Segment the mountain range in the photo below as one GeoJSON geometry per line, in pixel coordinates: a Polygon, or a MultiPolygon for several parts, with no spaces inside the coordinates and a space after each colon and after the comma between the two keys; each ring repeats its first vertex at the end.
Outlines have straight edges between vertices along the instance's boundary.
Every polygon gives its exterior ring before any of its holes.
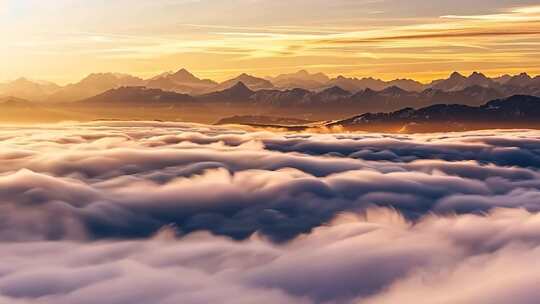
{"type": "Polygon", "coordinates": [[[392,112],[366,113],[348,118],[329,122],[324,121],[316,122],[293,120],[281,117],[255,116],[234,116],[221,119],[217,124],[237,124],[262,127],[278,128],[293,131],[298,131],[317,128],[351,131],[395,132],[408,133],[460,131],[497,128],[540,128],[540,97],[525,95],[516,95],[506,98],[493,100],[479,106],[470,106],[459,104],[437,104],[417,109],[405,108],[392,112]]]}
{"type": "Polygon", "coordinates": [[[367,90],[380,91],[395,87],[404,91],[420,93],[429,90],[447,92],[461,91],[475,86],[498,91],[503,95],[514,93],[535,94],[540,88],[540,76],[532,77],[525,73],[513,76],[505,75],[494,78],[490,78],[481,73],[475,72],[468,76],[454,72],[448,78],[436,80],[426,84],[410,79],[399,79],[388,81],[372,78],[356,78],[341,76],[332,78],[322,73],[316,73],[312,74],[304,70],[293,73],[263,78],[250,75],[244,73],[231,79],[221,82],[199,78],[185,69],[181,69],[176,72],[167,72],[148,79],[144,79],[126,74],[110,73],[99,73],[91,74],[78,82],[62,86],[49,82],[35,81],[23,78],[8,83],[0,84],[0,96],[11,96],[39,102],[69,102],[81,100],[95,96],[110,90],[122,87],[134,87],[143,86],[151,89],[155,89],[198,96],[226,90],[241,82],[252,91],[268,90],[276,90],[289,92],[296,89],[318,93],[334,87],[338,87],[353,94],[367,90]]]}
{"type": "Polygon", "coordinates": [[[371,78],[358,79],[342,77],[331,78],[321,73],[313,74],[303,70],[296,73],[285,74],[272,78],[260,78],[245,74],[220,83],[207,79],[198,78],[184,68],[174,73],[165,73],[149,79],[144,79],[124,74],[105,73],[89,75],[80,81],[63,87],[49,83],[20,79],[0,86],[0,108],[9,110],[12,116],[26,116],[39,117],[39,113],[51,112],[49,116],[54,118],[87,120],[103,118],[112,119],[153,119],[186,120],[205,123],[213,123],[225,117],[238,116],[279,117],[309,121],[338,120],[358,114],[371,113],[391,113],[404,108],[420,109],[439,104],[454,104],[471,107],[479,107],[491,100],[502,99],[515,95],[540,96],[540,76],[532,77],[524,73],[512,76],[506,75],[492,79],[478,72],[466,76],[453,72],[448,78],[434,81],[429,84],[422,84],[413,80],[403,79],[386,82],[371,78]]]}
{"type": "Polygon", "coordinates": [[[353,113],[382,112],[391,112],[407,107],[417,109],[436,104],[457,104],[469,106],[480,106],[490,100],[503,98],[519,94],[523,95],[540,96],[540,88],[510,86],[495,88],[484,86],[477,84],[463,89],[443,91],[439,89],[430,88],[420,92],[404,90],[394,85],[378,91],[369,88],[356,92],[350,92],[338,86],[329,87],[321,91],[312,91],[299,88],[282,90],[278,89],[253,90],[241,81],[231,87],[218,91],[200,95],[191,95],[187,94],[148,88],[143,86],[129,87],[120,87],[83,100],[66,104],[70,107],[86,108],[105,107],[109,109],[130,106],[149,108],[154,107],[184,108],[189,107],[194,111],[200,111],[203,107],[208,120],[203,122],[210,122],[232,115],[249,115],[276,116],[312,120],[325,120],[338,119],[349,116],[353,113]]]}
{"type": "Polygon", "coordinates": [[[198,94],[196,93],[210,90],[218,85],[218,83],[209,79],[201,79],[195,76],[185,69],[181,69],[174,73],[170,72],[162,74],[147,80],[145,85],[146,87],[181,93],[192,94],[198,94]]]}
{"type": "Polygon", "coordinates": [[[60,90],[61,88],[60,86],[50,82],[39,81],[35,81],[24,78],[20,78],[8,83],[0,84],[0,96],[7,97],[14,97],[31,100],[38,100],[50,95],[60,90]]]}
{"type": "Polygon", "coordinates": [[[101,93],[111,89],[123,86],[136,86],[145,85],[145,81],[140,78],[125,74],[111,73],[98,73],[94,74],[90,74],[79,82],[62,87],[57,90],[52,94],[48,96],[44,96],[41,101],[60,102],[67,102],[74,101],[90,97],[101,93]]]}
{"type": "Polygon", "coordinates": [[[489,128],[540,128],[540,97],[524,95],[515,95],[507,98],[493,100],[477,107],[458,104],[437,104],[418,109],[406,108],[388,113],[367,113],[327,124],[326,127],[341,127],[347,130],[382,131],[407,132],[421,132],[462,131],[489,128]]]}

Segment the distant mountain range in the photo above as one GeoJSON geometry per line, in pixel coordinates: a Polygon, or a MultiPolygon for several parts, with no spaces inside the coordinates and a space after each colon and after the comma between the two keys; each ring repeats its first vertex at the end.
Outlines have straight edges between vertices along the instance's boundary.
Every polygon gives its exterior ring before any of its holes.
{"type": "Polygon", "coordinates": [[[0,84],[0,96],[7,97],[14,97],[31,100],[39,100],[44,98],[60,90],[62,88],[54,83],[39,81],[34,81],[24,78],[20,78],[16,80],[9,83],[0,84]]]}
{"type": "Polygon", "coordinates": [[[395,132],[412,133],[425,132],[462,131],[480,129],[507,128],[540,128],[540,97],[521,95],[515,95],[504,99],[497,99],[476,107],[458,104],[437,104],[418,109],[404,108],[393,112],[367,113],[336,121],[315,123],[311,122],[293,121],[281,117],[253,116],[234,116],[222,119],[217,124],[241,124],[259,127],[283,128],[294,131],[316,128],[327,128],[337,130],[358,131],[395,132]]]}
{"type": "Polygon", "coordinates": [[[322,73],[311,74],[305,70],[301,70],[295,73],[286,74],[282,74],[276,77],[268,77],[267,80],[271,82],[276,88],[284,89],[288,89],[301,88],[308,90],[317,90],[325,86],[327,86],[331,79],[326,75],[322,73]]]}
{"type": "Polygon", "coordinates": [[[421,92],[406,91],[394,86],[378,91],[368,89],[353,93],[336,86],[318,92],[301,89],[280,90],[276,89],[253,91],[241,81],[232,87],[216,92],[196,96],[141,86],[119,87],[77,102],[47,104],[14,97],[0,97],[0,119],[4,121],[46,121],[110,119],[153,119],[190,121],[207,123],[236,124],[284,128],[296,131],[321,127],[339,130],[394,132],[416,132],[459,131],[490,128],[540,128],[540,97],[528,95],[515,95],[508,97],[497,97],[503,93],[496,89],[477,85],[460,90],[446,91],[427,89],[421,92]],[[481,100],[492,100],[486,103],[481,100]]]}
{"type": "Polygon", "coordinates": [[[246,109],[255,108],[272,113],[305,113],[328,115],[332,117],[354,113],[395,111],[404,107],[418,108],[440,103],[469,105],[470,106],[479,106],[490,100],[521,94],[540,96],[540,88],[510,86],[502,88],[494,88],[475,85],[459,90],[451,90],[445,91],[431,88],[420,92],[404,90],[396,86],[388,87],[380,91],[376,91],[368,88],[354,93],[335,86],[319,91],[311,91],[299,88],[282,90],[276,89],[266,89],[254,91],[241,81],[229,88],[207,94],[191,96],[191,95],[149,88],[141,86],[133,87],[122,87],[110,90],[98,95],[74,103],[80,105],[106,104],[110,106],[147,103],[148,105],[156,103],[176,105],[188,102],[196,102],[200,104],[211,104],[224,107],[231,106],[240,106],[246,109]]]}
{"type": "Polygon", "coordinates": [[[170,72],[158,75],[149,79],[143,79],[126,74],[104,73],[91,74],[78,82],[64,86],[60,86],[53,83],[37,81],[21,78],[9,83],[0,84],[0,96],[11,96],[38,102],[70,102],[86,99],[120,87],[142,87],[197,96],[223,91],[235,86],[240,82],[253,91],[266,90],[261,95],[273,94],[277,91],[283,91],[288,96],[308,91],[316,94],[338,86],[352,95],[368,91],[379,91],[400,89],[412,93],[422,93],[439,91],[447,93],[463,91],[471,87],[479,87],[496,91],[501,96],[509,96],[516,93],[529,94],[536,94],[540,89],[540,76],[532,77],[524,73],[517,75],[505,75],[494,78],[490,78],[476,71],[467,77],[455,72],[445,79],[435,80],[427,85],[411,79],[399,79],[388,81],[372,78],[353,78],[342,76],[331,78],[322,73],[312,74],[304,70],[293,73],[279,75],[275,77],[259,78],[245,73],[231,79],[219,83],[209,79],[200,79],[185,69],[181,69],[176,72],[170,72]]]}
{"type": "Polygon", "coordinates": [[[225,90],[235,86],[236,84],[241,83],[245,84],[249,89],[254,90],[271,89],[275,88],[273,84],[268,80],[252,76],[244,73],[232,79],[223,82],[219,84],[215,87],[210,90],[216,92],[225,90]]]}
{"type": "Polygon", "coordinates": [[[122,107],[133,105],[144,105],[148,106],[157,105],[172,105],[181,103],[194,102],[195,98],[186,94],[160,90],[162,89],[149,88],[142,86],[133,86],[129,87],[121,87],[109,90],[105,92],[81,101],[70,103],[70,105],[95,106],[122,107]]]}
{"type": "Polygon", "coordinates": [[[406,108],[391,113],[367,113],[328,124],[327,127],[334,127],[338,126],[348,130],[416,132],[455,131],[460,131],[489,128],[540,128],[540,97],[521,95],[515,95],[504,99],[497,99],[476,107],[458,104],[438,104],[418,109],[406,108]]]}
{"type": "Polygon", "coordinates": [[[194,95],[200,92],[208,91],[217,86],[219,84],[212,80],[198,78],[185,69],[182,69],[175,73],[165,73],[150,79],[146,82],[145,86],[149,88],[153,88],[181,93],[192,94],[194,95]]]}
{"type": "Polygon", "coordinates": [[[436,80],[429,84],[422,84],[413,80],[403,79],[386,82],[371,78],[358,79],[342,77],[331,78],[321,73],[311,74],[305,71],[265,79],[244,74],[220,83],[196,77],[184,68],[174,73],[165,73],[149,79],[143,79],[123,74],[104,73],[90,75],[76,83],[61,87],[51,83],[20,79],[0,86],[0,107],[12,111],[27,111],[16,115],[38,117],[40,113],[51,112],[49,116],[53,118],[71,119],[122,118],[187,120],[206,123],[213,123],[225,117],[238,116],[279,117],[309,121],[338,120],[356,114],[394,112],[404,108],[420,109],[439,104],[454,104],[478,108],[490,100],[502,99],[515,95],[540,96],[540,76],[532,77],[524,73],[514,76],[506,75],[492,79],[476,72],[468,76],[453,72],[447,79],[436,80]]]}
{"type": "Polygon", "coordinates": [[[42,100],[53,102],[69,102],[91,97],[111,89],[126,86],[140,86],[145,85],[145,81],[143,79],[124,74],[108,73],[101,73],[97,74],[91,74],[77,83],[71,84],[60,88],[52,94],[48,96],[44,96],[42,100]]]}

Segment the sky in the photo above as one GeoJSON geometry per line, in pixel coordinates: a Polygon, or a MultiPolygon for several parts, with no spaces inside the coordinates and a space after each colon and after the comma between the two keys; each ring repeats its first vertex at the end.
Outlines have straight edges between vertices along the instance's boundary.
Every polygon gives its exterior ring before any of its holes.
{"type": "Polygon", "coordinates": [[[489,75],[525,72],[535,75],[540,74],[540,5],[539,1],[503,0],[433,0],[290,0],[284,1],[252,0],[0,0],[0,82],[23,77],[50,80],[63,84],[76,81],[92,72],[120,72],[148,78],[162,72],[186,68],[202,77],[224,80],[243,72],[261,76],[266,76],[306,69],[313,72],[324,72],[332,76],[340,74],[357,77],[372,76],[384,79],[411,78],[426,81],[445,76],[454,71],[468,73],[477,70],[489,75]]]}

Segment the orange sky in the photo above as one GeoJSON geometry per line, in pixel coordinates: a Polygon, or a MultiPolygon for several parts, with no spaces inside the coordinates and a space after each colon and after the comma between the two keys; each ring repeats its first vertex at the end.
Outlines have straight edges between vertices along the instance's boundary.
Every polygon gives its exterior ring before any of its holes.
{"type": "Polygon", "coordinates": [[[405,77],[426,81],[446,75],[455,70],[465,73],[478,70],[490,75],[527,71],[532,75],[540,74],[540,7],[536,1],[486,0],[469,1],[381,0],[301,0],[279,1],[257,0],[125,0],[103,1],[69,0],[0,0],[0,82],[22,76],[65,83],[75,81],[92,72],[123,72],[145,77],[184,67],[201,76],[220,80],[244,72],[264,76],[305,69],[324,72],[332,75],[373,76],[385,79],[405,77]]]}

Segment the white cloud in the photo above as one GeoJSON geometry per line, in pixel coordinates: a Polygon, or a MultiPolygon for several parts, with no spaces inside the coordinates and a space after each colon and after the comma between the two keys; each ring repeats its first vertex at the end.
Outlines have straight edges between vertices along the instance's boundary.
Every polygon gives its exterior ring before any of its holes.
{"type": "Polygon", "coordinates": [[[411,303],[506,303],[517,299],[521,303],[533,303],[537,298],[540,249],[540,139],[538,131],[522,130],[413,135],[365,134],[284,134],[181,123],[137,122],[96,122],[37,126],[0,126],[0,303],[196,303],[396,303],[396,298],[411,303]]]}

